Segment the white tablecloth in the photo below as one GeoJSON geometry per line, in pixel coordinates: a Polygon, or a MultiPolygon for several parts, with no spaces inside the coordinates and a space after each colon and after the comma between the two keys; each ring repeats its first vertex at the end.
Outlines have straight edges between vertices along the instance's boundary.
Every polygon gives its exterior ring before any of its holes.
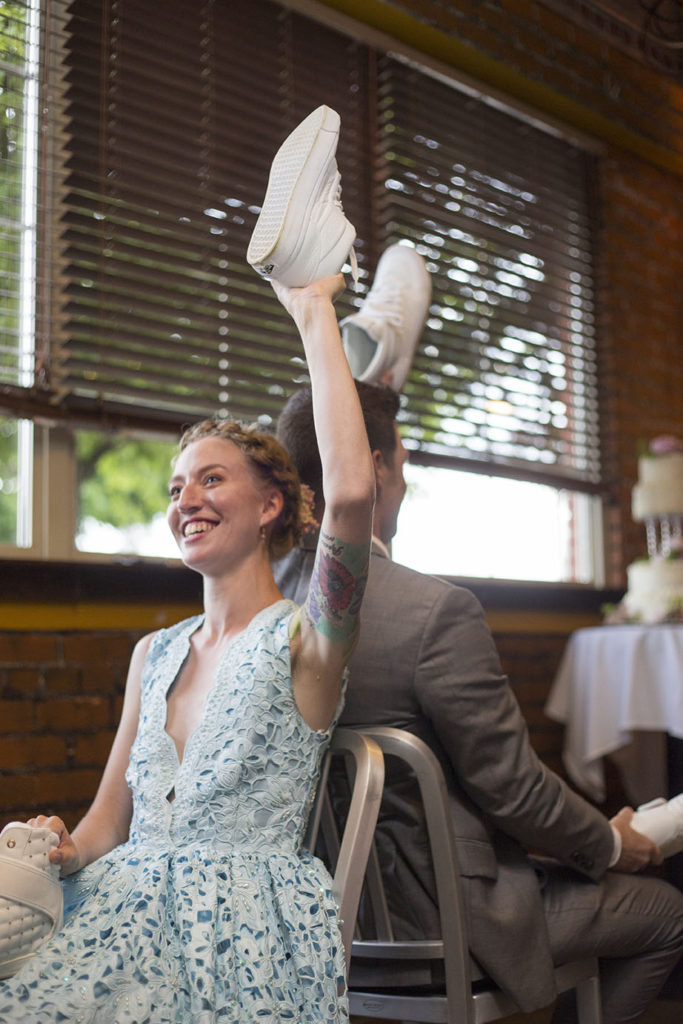
{"type": "MultiPolygon", "coordinates": [[[[602,758],[645,738],[646,733],[664,733],[683,738],[683,624],[650,625],[617,625],[582,629],[571,634],[545,708],[548,717],[566,724],[563,758],[568,774],[578,786],[599,802],[605,799],[605,782],[602,758]]],[[[666,794],[661,788],[663,766],[652,764],[652,755],[641,750],[640,757],[631,758],[631,772],[651,770],[656,783],[641,780],[640,792],[634,775],[634,789],[642,799],[666,794]],[[661,790],[647,795],[654,784],[661,790]]]]}

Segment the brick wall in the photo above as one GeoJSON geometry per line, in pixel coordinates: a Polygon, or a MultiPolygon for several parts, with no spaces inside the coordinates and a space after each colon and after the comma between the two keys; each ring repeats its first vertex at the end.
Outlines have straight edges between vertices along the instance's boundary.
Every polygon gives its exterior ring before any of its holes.
{"type": "Polygon", "coordinates": [[[610,585],[625,585],[625,568],[634,558],[646,555],[644,526],[632,522],[630,501],[631,490],[637,478],[638,446],[660,434],[673,434],[683,439],[683,198],[682,180],[623,152],[611,151],[601,163],[602,234],[599,253],[599,309],[604,380],[603,425],[606,482],[611,494],[606,530],[610,560],[610,585]]]}
{"type": "Polygon", "coordinates": [[[550,685],[558,668],[567,640],[567,633],[499,632],[494,629],[493,633],[503,669],[509,678],[511,686],[522,708],[529,730],[532,745],[543,761],[554,770],[566,778],[561,757],[563,727],[547,718],[543,709],[547,699],[550,685]]]}
{"type": "MultiPolygon", "coordinates": [[[[38,813],[57,813],[71,828],[80,819],[94,797],[119,719],[129,658],[140,633],[131,631],[49,632],[0,631],[0,826],[9,820],[24,819],[38,813]]],[[[523,708],[534,747],[546,763],[562,774],[561,751],[562,728],[545,717],[542,709],[566,642],[567,632],[494,632],[503,667],[523,708]]]]}
{"type": "Polygon", "coordinates": [[[57,813],[70,825],[75,824],[93,799],[118,724],[128,663],[138,635],[131,632],[15,632],[0,632],[0,824],[12,819],[23,819],[37,813],[57,813]]]}

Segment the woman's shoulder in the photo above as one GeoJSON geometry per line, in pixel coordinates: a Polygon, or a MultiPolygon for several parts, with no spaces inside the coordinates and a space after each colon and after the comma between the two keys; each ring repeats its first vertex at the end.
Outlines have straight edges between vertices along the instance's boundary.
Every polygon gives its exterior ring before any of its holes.
{"type": "Polygon", "coordinates": [[[259,651],[259,658],[281,657],[286,656],[290,646],[292,634],[301,607],[290,599],[282,598],[260,610],[251,620],[243,632],[236,637],[233,646],[233,653],[239,658],[243,652],[247,658],[253,657],[259,651]]]}
{"type": "Polygon", "coordinates": [[[255,629],[269,633],[276,631],[280,627],[289,631],[291,623],[300,610],[300,605],[288,598],[281,598],[263,609],[255,615],[246,631],[255,629]]]}
{"type": "MultiPolygon", "coordinates": [[[[274,636],[281,632],[284,636],[289,632],[291,623],[299,610],[299,605],[290,599],[282,598],[258,612],[240,636],[241,642],[246,642],[248,646],[253,646],[254,640],[263,642],[263,637],[274,636]]],[[[147,641],[147,663],[148,667],[155,663],[168,652],[177,649],[178,645],[189,644],[191,636],[202,624],[204,617],[203,613],[182,620],[170,626],[162,628],[144,638],[142,642],[147,641]]]]}
{"type": "Polygon", "coordinates": [[[163,650],[176,640],[186,636],[189,637],[199,626],[204,618],[203,614],[197,614],[166,627],[161,628],[155,632],[149,635],[149,640],[148,649],[150,654],[159,652],[163,650]]]}

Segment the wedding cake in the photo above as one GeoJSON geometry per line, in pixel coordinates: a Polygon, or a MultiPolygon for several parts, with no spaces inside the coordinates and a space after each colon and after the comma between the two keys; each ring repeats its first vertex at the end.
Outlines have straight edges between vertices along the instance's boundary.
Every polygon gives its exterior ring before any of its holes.
{"type": "Polygon", "coordinates": [[[645,524],[647,541],[648,558],[635,561],[627,568],[628,590],[611,621],[653,623],[683,620],[683,539],[681,525],[683,518],[683,442],[668,436],[653,439],[647,454],[642,455],[638,462],[638,481],[632,490],[632,512],[634,520],[645,524]]]}
{"type": "Polygon", "coordinates": [[[632,490],[632,511],[633,519],[638,522],[655,520],[661,517],[680,518],[683,514],[683,443],[673,438],[658,438],[651,443],[650,452],[640,457],[638,461],[638,481],[632,490]],[[670,446],[670,450],[661,450],[665,441],[670,446]]]}

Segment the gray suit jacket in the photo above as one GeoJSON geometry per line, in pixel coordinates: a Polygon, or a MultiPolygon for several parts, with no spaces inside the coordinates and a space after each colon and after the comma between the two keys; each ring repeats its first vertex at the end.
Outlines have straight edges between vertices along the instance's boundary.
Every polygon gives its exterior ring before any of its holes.
{"type": "MultiPolygon", "coordinates": [[[[348,726],[387,725],[409,730],[427,742],[441,760],[449,789],[472,955],[485,971],[527,1012],[549,1004],[555,997],[551,956],[541,897],[542,866],[525,852],[525,847],[555,857],[595,881],[603,875],[613,851],[613,835],[607,819],[540,762],[530,744],[527,729],[513,693],[505,677],[480,604],[471,592],[397,564],[373,547],[368,583],[363,603],[360,641],[349,663],[350,681],[341,724],[348,726]]],[[[393,897],[390,907],[398,938],[433,937],[439,930],[424,824],[412,781],[387,769],[388,808],[382,812],[380,854],[393,897]]],[[[282,594],[302,604],[307,592],[314,559],[315,538],[272,566],[282,594]]]]}

